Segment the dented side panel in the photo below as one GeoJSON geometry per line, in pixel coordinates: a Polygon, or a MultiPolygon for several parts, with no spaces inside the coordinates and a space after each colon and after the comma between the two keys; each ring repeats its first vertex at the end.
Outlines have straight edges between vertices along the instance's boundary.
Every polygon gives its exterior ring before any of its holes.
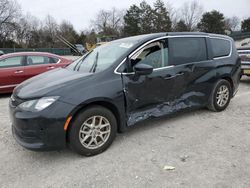
{"type": "Polygon", "coordinates": [[[186,64],[155,71],[150,75],[146,76],[126,75],[122,76],[123,81],[124,93],[126,100],[127,126],[129,126],[152,117],[158,117],[174,113],[183,109],[200,107],[206,105],[210,95],[214,83],[216,79],[216,72],[214,68],[215,65],[209,61],[186,64]]]}

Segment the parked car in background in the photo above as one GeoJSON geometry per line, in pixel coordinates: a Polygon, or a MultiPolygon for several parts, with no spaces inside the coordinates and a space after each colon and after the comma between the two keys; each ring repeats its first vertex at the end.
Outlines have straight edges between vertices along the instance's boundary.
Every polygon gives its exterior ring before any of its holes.
{"type": "Polygon", "coordinates": [[[75,49],[71,48],[71,53],[74,55],[79,55],[77,56],[85,54],[87,51],[83,45],[81,44],[76,44],[75,43],[74,48],[75,49]],[[80,53],[75,52],[77,51],[80,53]]]}
{"type": "Polygon", "coordinates": [[[0,56],[4,55],[4,52],[0,50],[0,56]]]}
{"type": "Polygon", "coordinates": [[[0,56],[0,93],[11,93],[16,86],[25,80],[32,77],[44,72],[60,67],[63,67],[69,65],[72,61],[69,60],[59,56],[50,53],[36,52],[23,52],[19,53],[13,53],[7,54],[0,56]]]}
{"type": "Polygon", "coordinates": [[[109,43],[107,42],[100,42],[96,44],[96,47],[109,43]]]}
{"type": "Polygon", "coordinates": [[[240,60],[232,38],[226,36],[202,33],[157,33],[126,38],[110,42],[95,49],[68,66],[42,74],[28,80],[16,87],[11,97],[9,105],[13,134],[19,144],[27,148],[35,150],[49,150],[62,148],[69,144],[72,149],[80,154],[88,156],[97,154],[102,152],[110,146],[116,135],[117,131],[122,132],[139,122],[149,118],[165,116],[185,109],[208,108],[213,111],[222,111],[227,108],[231,99],[236,93],[238,89],[241,71],[240,66],[240,60]]]}
{"type": "Polygon", "coordinates": [[[238,50],[239,55],[241,58],[241,64],[242,74],[248,76],[250,76],[250,50],[238,50]]]}

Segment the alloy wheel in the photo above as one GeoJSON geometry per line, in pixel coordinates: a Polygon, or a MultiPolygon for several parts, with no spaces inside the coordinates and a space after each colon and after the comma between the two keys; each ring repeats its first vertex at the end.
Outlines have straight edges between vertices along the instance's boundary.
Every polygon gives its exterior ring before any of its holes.
{"type": "Polygon", "coordinates": [[[89,118],[81,125],[81,127],[79,133],[79,139],[81,143],[85,148],[90,149],[96,149],[100,147],[106,143],[110,135],[111,131],[111,126],[109,121],[105,117],[101,116],[93,116],[89,118]]]}
{"type": "Polygon", "coordinates": [[[228,101],[230,96],[229,93],[229,88],[225,85],[221,85],[218,90],[216,94],[216,102],[218,106],[223,107],[227,104],[228,101]]]}

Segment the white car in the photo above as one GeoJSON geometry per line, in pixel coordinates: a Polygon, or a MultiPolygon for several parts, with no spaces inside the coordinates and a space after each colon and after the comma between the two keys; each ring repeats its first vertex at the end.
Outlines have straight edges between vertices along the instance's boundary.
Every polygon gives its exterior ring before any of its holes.
{"type": "Polygon", "coordinates": [[[241,61],[241,64],[242,74],[245,75],[250,76],[250,50],[238,50],[239,55],[240,55],[242,63],[241,61]]]}

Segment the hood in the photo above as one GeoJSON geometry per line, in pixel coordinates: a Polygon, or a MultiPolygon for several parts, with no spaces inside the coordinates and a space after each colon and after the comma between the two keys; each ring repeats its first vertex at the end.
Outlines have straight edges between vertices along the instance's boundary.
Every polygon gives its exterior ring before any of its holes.
{"type": "Polygon", "coordinates": [[[94,73],[82,73],[70,70],[63,68],[59,68],[39,75],[25,81],[15,88],[14,93],[14,94],[20,98],[24,99],[29,98],[35,98],[44,96],[49,93],[53,91],[59,90],[62,88],[73,85],[79,82],[75,80],[82,80],[88,77],[94,73]]]}

